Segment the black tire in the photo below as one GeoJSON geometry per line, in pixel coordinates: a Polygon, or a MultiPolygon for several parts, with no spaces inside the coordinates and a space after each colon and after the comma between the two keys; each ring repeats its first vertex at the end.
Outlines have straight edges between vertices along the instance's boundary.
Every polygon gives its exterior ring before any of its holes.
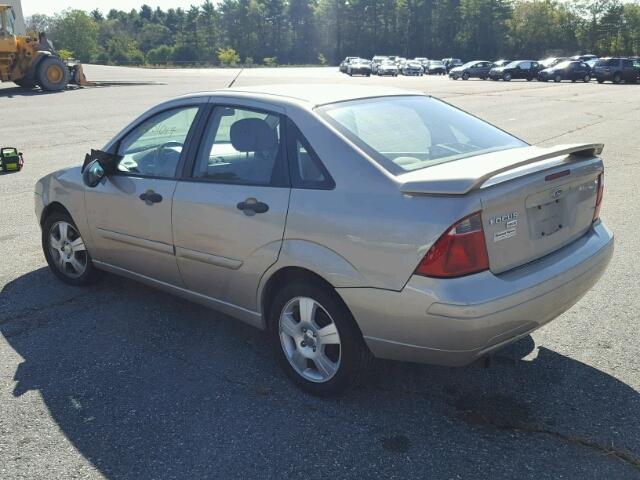
{"type": "Polygon", "coordinates": [[[603,84],[604,82],[604,80],[599,78],[598,77],[597,81],[599,84],[603,84]]]}
{"type": "Polygon", "coordinates": [[[53,256],[51,243],[51,238],[53,231],[58,223],[65,222],[71,226],[78,232],[78,230],[72,218],[66,213],[59,211],[55,211],[46,217],[42,226],[42,247],[45,258],[51,270],[55,276],[65,283],[74,286],[86,286],[91,284],[100,278],[100,272],[94,267],[91,256],[87,250],[84,251],[86,258],[86,267],[83,273],[77,277],[63,271],[64,267],[59,267],[53,256]]]}
{"type": "Polygon", "coordinates": [[[562,77],[559,75],[558,75],[554,78],[554,82],[556,83],[560,83],[562,81],[562,77]]]}
{"type": "Polygon", "coordinates": [[[510,74],[507,73],[503,75],[503,80],[507,82],[511,81],[512,77],[510,74]]]}
{"type": "Polygon", "coordinates": [[[532,77],[528,77],[527,76],[526,81],[529,82],[533,81],[533,78],[532,77]]]}
{"type": "MultiPolygon", "coordinates": [[[[350,312],[335,291],[323,286],[318,285],[305,280],[297,280],[285,285],[275,296],[270,309],[268,319],[268,326],[276,357],[279,365],[287,376],[298,386],[305,391],[311,394],[324,397],[338,395],[361,382],[369,369],[373,359],[350,312]],[[304,377],[292,366],[286,354],[280,335],[280,317],[286,306],[299,297],[311,298],[323,308],[335,325],[340,339],[338,368],[333,376],[324,382],[315,382],[304,377]]],[[[296,350],[301,348],[296,343],[296,350]]],[[[308,369],[308,363],[312,360],[306,360],[308,369]]]]}
{"type": "Polygon", "coordinates": [[[613,77],[613,83],[616,84],[621,84],[622,80],[622,76],[618,73],[615,73],[613,77]]]}
{"type": "Polygon", "coordinates": [[[35,87],[36,83],[31,80],[21,79],[19,80],[15,80],[14,83],[23,88],[28,88],[30,89],[35,87]]]}
{"type": "Polygon", "coordinates": [[[53,92],[61,91],[66,88],[70,80],[70,73],[68,68],[60,58],[50,56],[43,59],[38,66],[38,83],[43,90],[53,92]]]}
{"type": "Polygon", "coordinates": [[[583,82],[585,83],[589,83],[591,80],[591,78],[589,74],[588,74],[583,77],[583,82]]]}

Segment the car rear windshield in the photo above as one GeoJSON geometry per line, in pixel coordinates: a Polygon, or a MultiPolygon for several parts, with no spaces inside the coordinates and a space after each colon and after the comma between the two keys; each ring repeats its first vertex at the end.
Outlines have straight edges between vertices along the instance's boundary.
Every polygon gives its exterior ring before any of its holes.
{"type": "Polygon", "coordinates": [[[496,151],[527,146],[524,142],[489,124],[448,104],[430,97],[407,95],[358,100],[327,105],[319,108],[318,112],[337,129],[390,172],[395,175],[473,156],[496,151]]]}

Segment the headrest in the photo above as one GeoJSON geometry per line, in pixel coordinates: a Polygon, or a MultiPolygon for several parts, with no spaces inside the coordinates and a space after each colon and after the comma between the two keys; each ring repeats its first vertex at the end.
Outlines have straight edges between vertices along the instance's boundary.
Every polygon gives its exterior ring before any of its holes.
{"type": "Polygon", "coordinates": [[[254,118],[249,118],[236,121],[231,127],[230,132],[230,138],[233,148],[240,152],[252,152],[268,150],[276,148],[278,144],[278,139],[275,130],[271,128],[265,120],[254,118]]]}

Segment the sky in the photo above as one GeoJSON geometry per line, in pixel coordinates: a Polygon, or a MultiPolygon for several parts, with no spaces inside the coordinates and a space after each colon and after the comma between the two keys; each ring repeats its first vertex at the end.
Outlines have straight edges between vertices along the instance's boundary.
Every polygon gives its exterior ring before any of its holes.
{"type": "Polygon", "coordinates": [[[164,10],[177,7],[188,8],[192,4],[199,5],[203,2],[199,0],[113,0],[107,1],[103,0],[22,0],[23,13],[26,17],[36,13],[42,13],[50,15],[69,8],[79,9],[89,11],[97,8],[106,13],[113,8],[128,11],[134,8],[138,10],[140,6],[146,3],[154,9],[158,6],[164,10]]]}

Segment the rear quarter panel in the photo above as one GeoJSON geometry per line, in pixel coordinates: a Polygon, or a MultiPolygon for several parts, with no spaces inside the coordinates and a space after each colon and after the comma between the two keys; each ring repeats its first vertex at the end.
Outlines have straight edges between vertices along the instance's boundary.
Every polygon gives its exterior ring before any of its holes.
{"type": "MultiPolygon", "coordinates": [[[[292,189],[284,242],[294,241],[317,245],[329,252],[326,258],[342,259],[320,264],[316,272],[327,279],[338,278],[340,287],[373,287],[400,291],[404,287],[422,258],[443,232],[457,220],[480,209],[480,200],[478,195],[449,196],[406,195],[399,191],[396,179],[367,157],[321,119],[306,112],[289,111],[288,113],[310,142],[334,179],[336,186],[333,190],[292,189]],[[345,262],[353,267],[354,272],[344,276],[345,262]]],[[[306,257],[312,255],[311,250],[300,249],[295,255],[281,255],[277,267],[309,261],[306,257]]]]}

